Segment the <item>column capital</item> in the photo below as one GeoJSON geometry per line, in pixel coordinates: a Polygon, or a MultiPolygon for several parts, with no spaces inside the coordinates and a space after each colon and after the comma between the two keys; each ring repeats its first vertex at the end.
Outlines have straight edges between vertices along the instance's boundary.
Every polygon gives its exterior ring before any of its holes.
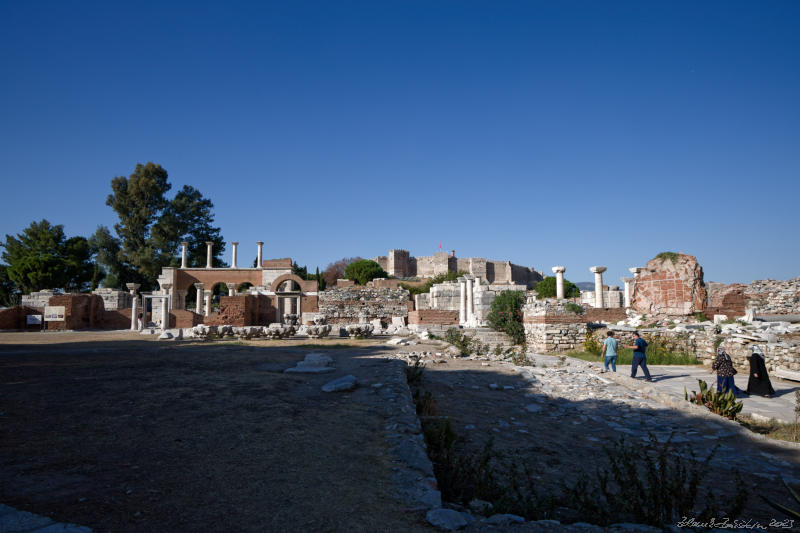
{"type": "Polygon", "coordinates": [[[608,268],[605,266],[593,266],[588,269],[592,272],[596,274],[605,272],[608,268]]]}
{"type": "Polygon", "coordinates": [[[239,242],[237,241],[233,241],[230,243],[234,246],[238,246],[239,242]]]}
{"type": "Polygon", "coordinates": [[[234,290],[238,285],[238,283],[230,282],[226,282],[226,286],[231,290],[234,290]]]}
{"type": "Polygon", "coordinates": [[[200,290],[204,289],[205,284],[201,282],[197,282],[192,285],[196,286],[194,287],[200,290]]]}
{"type": "Polygon", "coordinates": [[[637,275],[646,269],[643,267],[632,267],[628,269],[635,277],[637,275]]]}
{"type": "Polygon", "coordinates": [[[634,280],[634,278],[632,277],[622,277],[620,278],[624,283],[628,283],[634,280]]]}
{"type": "Polygon", "coordinates": [[[212,241],[207,241],[205,243],[207,246],[211,246],[215,243],[212,241]]]}
{"type": "Polygon", "coordinates": [[[134,292],[139,289],[140,285],[141,284],[135,283],[126,283],[126,287],[131,291],[134,292]]]}
{"type": "Polygon", "coordinates": [[[167,290],[167,291],[172,288],[172,283],[162,283],[161,286],[162,290],[167,290]]]}
{"type": "Polygon", "coordinates": [[[555,266],[553,267],[552,268],[552,272],[555,273],[564,273],[566,269],[564,266],[555,266]]]}
{"type": "Polygon", "coordinates": [[[185,247],[188,247],[189,243],[188,241],[181,241],[180,244],[185,247]]]}
{"type": "Polygon", "coordinates": [[[262,241],[256,241],[256,244],[259,245],[263,246],[264,242],[262,241]]]}

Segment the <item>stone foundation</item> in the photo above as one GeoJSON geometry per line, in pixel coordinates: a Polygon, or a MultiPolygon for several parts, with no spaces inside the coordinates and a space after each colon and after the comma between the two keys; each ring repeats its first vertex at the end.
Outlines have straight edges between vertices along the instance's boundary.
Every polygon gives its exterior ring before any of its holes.
{"type": "Polygon", "coordinates": [[[553,299],[539,300],[530,295],[523,309],[523,323],[528,351],[544,353],[557,352],[564,352],[582,349],[587,329],[585,316],[576,314],[566,308],[566,301],[553,299]]]}
{"type": "Polygon", "coordinates": [[[319,314],[324,315],[329,323],[354,323],[365,322],[375,319],[390,321],[392,317],[408,317],[409,307],[412,303],[409,297],[409,293],[406,289],[398,288],[399,289],[354,286],[350,287],[338,287],[319,293],[318,310],[319,314]]]}
{"type": "Polygon", "coordinates": [[[459,323],[459,314],[458,310],[453,311],[447,310],[429,310],[410,311],[408,314],[408,325],[418,325],[422,324],[427,325],[432,324],[449,325],[453,325],[457,326],[459,323]]]}

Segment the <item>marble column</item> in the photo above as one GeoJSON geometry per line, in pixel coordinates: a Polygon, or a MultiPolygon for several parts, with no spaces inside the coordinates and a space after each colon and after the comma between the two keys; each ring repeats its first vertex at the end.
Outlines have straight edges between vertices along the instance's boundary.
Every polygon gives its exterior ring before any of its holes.
{"type": "Polygon", "coordinates": [[[552,269],[556,276],[556,298],[561,299],[565,298],[564,283],[564,278],[565,266],[553,266],[552,269]]]}
{"type": "Polygon", "coordinates": [[[204,293],[204,283],[196,283],[193,285],[197,288],[196,303],[196,311],[195,309],[196,314],[202,314],[204,293]]]}
{"type": "Polygon", "coordinates": [[[297,296],[296,301],[296,312],[298,319],[298,324],[302,324],[301,320],[302,316],[301,307],[301,296],[297,296]]]}
{"type": "MultiPolygon", "coordinates": [[[[169,329],[169,303],[172,298],[161,298],[162,313],[161,322],[161,329],[164,330],[169,329]]],[[[172,288],[172,283],[162,283],[162,290],[165,294],[169,295],[172,288]]]]}
{"type": "Polygon", "coordinates": [[[238,242],[232,242],[232,263],[231,268],[234,269],[238,268],[237,263],[237,256],[238,242]]]}
{"type": "Polygon", "coordinates": [[[257,254],[257,261],[256,268],[261,269],[263,268],[262,262],[263,250],[263,244],[265,244],[261,241],[257,241],[257,247],[258,245],[257,254]]]}
{"type": "Polygon", "coordinates": [[[468,323],[472,324],[474,317],[474,310],[473,305],[474,305],[473,282],[473,278],[470,277],[466,279],[466,318],[468,323]]]}
{"type": "Polygon", "coordinates": [[[130,291],[132,298],[131,323],[131,330],[138,330],[138,300],[136,296],[136,292],[140,285],[135,283],[127,283],[126,286],[130,291]]]}
{"type": "Polygon", "coordinates": [[[464,324],[466,321],[466,279],[462,277],[458,277],[460,295],[459,306],[459,324],[464,324]]]}
{"type": "Polygon", "coordinates": [[[602,266],[594,266],[590,267],[590,271],[594,273],[595,281],[595,308],[603,308],[603,288],[602,273],[606,271],[608,267],[602,266]]]}
{"type": "Polygon", "coordinates": [[[228,296],[234,296],[236,291],[237,283],[233,283],[229,282],[226,285],[228,289],[228,296]]]}
{"type": "Polygon", "coordinates": [[[212,268],[212,263],[213,253],[212,251],[213,243],[212,241],[208,241],[206,242],[207,248],[207,263],[206,268],[212,268]]]}
{"type": "Polygon", "coordinates": [[[187,268],[187,254],[188,242],[184,241],[180,243],[182,248],[181,255],[181,267],[179,267],[183,269],[187,268]]]}
{"type": "Polygon", "coordinates": [[[209,316],[211,313],[211,307],[213,294],[213,290],[210,290],[205,292],[205,303],[204,316],[209,316]]]}
{"type": "Polygon", "coordinates": [[[625,308],[631,307],[631,286],[634,278],[630,277],[622,277],[621,279],[624,284],[624,304],[625,308]]]}

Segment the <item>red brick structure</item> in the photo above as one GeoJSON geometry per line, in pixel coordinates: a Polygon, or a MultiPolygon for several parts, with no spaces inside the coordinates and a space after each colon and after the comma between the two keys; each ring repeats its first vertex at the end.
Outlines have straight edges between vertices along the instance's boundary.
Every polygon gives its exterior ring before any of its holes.
{"type": "Polygon", "coordinates": [[[694,256],[684,254],[660,255],[648,262],[644,270],[635,279],[631,305],[637,312],[650,315],[668,315],[677,316],[688,315],[705,310],[707,298],[706,288],[703,279],[703,271],[694,256]]]}
{"type": "Polygon", "coordinates": [[[275,321],[276,311],[269,296],[262,295],[250,295],[224,296],[220,298],[220,312],[210,315],[203,323],[210,325],[252,326],[267,325],[275,321]]]}
{"type": "Polygon", "coordinates": [[[41,330],[42,326],[38,324],[28,326],[26,316],[29,315],[42,315],[42,310],[36,308],[24,306],[16,306],[6,309],[0,310],[0,330],[10,330],[33,331],[41,330]]]}
{"type": "Polygon", "coordinates": [[[597,323],[601,322],[612,323],[621,321],[627,319],[626,309],[622,308],[598,308],[586,307],[585,312],[582,316],[584,321],[588,323],[597,323]]]}
{"type": "Polygon", "coordinates": [[[46,322],[47,329],[82,329],[99,328],[103,327],[103,322],[105,311],[103,301],[101,297],[97,295],[87,294],[66,294],[53,296],[49,299],[48,306],[65,306],[65,322],[46,322]]]}
{"type": "Polygon", "coordinates": [[[428,310],[408,311],[408,325],[459,325],[459,311],[444,310],[426,309],[428,310]]]}
{"type": "Polygon", "coordinates": [[[746,306],[745,291],[747,285],[735,283],[730,285],[726,285],[721,283],[709,283],[707,288],[709,293],[708,304],[705,311],[709,318],[716,314],[723,314],[731,318],[744,315],[746,306]]]}

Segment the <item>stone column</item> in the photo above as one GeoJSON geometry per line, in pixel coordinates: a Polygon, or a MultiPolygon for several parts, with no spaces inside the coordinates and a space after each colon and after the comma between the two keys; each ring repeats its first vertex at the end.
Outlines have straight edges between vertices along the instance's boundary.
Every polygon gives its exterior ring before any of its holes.
{"type": "Polygon", "coordinates": [[[212,268],[212,261],[213,255],[212,251],[213,243],[212,241],[206,241],[207,249],[207,263],[206,268],[212,268]]]}
{"type": "Polygon", "coordinates": [[[184,241],[180,243],[182,248],[181,257],[181,267],[179,267],[183,269],[187,268],[187,252],[188,242],[184,241]]]}
{"type": "Polygon", "coordinates": [[[211,312],[211,306],[213,294],[213,290],[210,290],[205,292],[205,303],[204,316],[209,316],[211,312]]]}
{"type": "Polygon", "coordinates": [[[259,269],[263,268],[262,264],[263,246],[264,243],[262,241],[258,241],[257,243],[258,247],[257,254],[257,261],[256,268],[260,268],[259,269]]]}
{"type": "Polygon", "coordinates": [[[232,242],[232,263],[231,268],[234,269],[238,268],[237,265],[237,254],[238,242],[232,242]]]}
{"type": "Polygon", "coordinates": [[[473,282],[473,278],[469,277],[466,280],[466,316],[467,322],[471,324],[474,318],[474,310],[473,305],[474,305],[473,282]]]}
{"type": "Polygon", "coordinates": [[[462,277],[458,277],[460,295],[459,306],[459,324],[464,324],[466,321],[466,310],[467,306],[466,301],[466,279],[462,277]]]}
{"type": "Polygon", "coordinates": [[[556,298],[561,299],[565,298],[564,289],[564,278],[565,266],[553,266],[552,269],[556,276],[556,298]]]}
{"type": "Polygon", "coordinates": [[[624,284],[624,304],[625,308],[631,307],[631,286],[634,278],[630,277],[622,277],[621,279],[624,284]]]}
{"type": "Polygon", "coordinates": [[[414,296],[415,306],[415,310],[419,311],[420,309],[420,295],[418,294],[414,296]]]}
{"type": "MultiPolygon", "coordinates": [[[[161,298],[162,313],[161,322],[161,329],[164,330],[169,329],[169,303],[172,298],[161,298]]],[[[162,283],[162,289],[165,294],[169,295],[172,287],[172,283],[162,283]]]]}
{"type": "Polygon", "coordinates": [[[643,267],[632,267],[628,269],[633,275],[634,279],[637,278],[644,269],[643,267]]]}
{"type": "Polygon", "coordinates": [[[130,291],[132,298],[131,323],[131,330],[138,330],[138,310],[137,308],[138,300],[136,296],[136,292],[140,285],[135,283],[127,283],[126,286],[130,291]]]}
{"type": "Polygon", "coordinates": [[[590,267],[590,271],[595,274],[595,308],[603,308],[603,288],[602,273],[606,271],[608,267],[602,266],[594,266],[590,267]]]}
{"type": "Polygon", "coordinates": [[[196,314],[202,314],[204,293],[204,283],[196,283],[193,285],[197,288],[196,305],[196,311],[195,309],[196,314]]]}
{"type": "Polygon", "coordinates": [[[301,307],[301,296],[297,296],[296,301],[296,313],[298,317],[298,324],[302,324],[301,320],[302,316],[301,307]]]}
{"type": "Polygon", "coordinates": [[[230,283],[226,283],[228,290],[229,291],[228,296],[234,296],[236,291],[237,283],[232,283],[228,282],[230,283]]]}

